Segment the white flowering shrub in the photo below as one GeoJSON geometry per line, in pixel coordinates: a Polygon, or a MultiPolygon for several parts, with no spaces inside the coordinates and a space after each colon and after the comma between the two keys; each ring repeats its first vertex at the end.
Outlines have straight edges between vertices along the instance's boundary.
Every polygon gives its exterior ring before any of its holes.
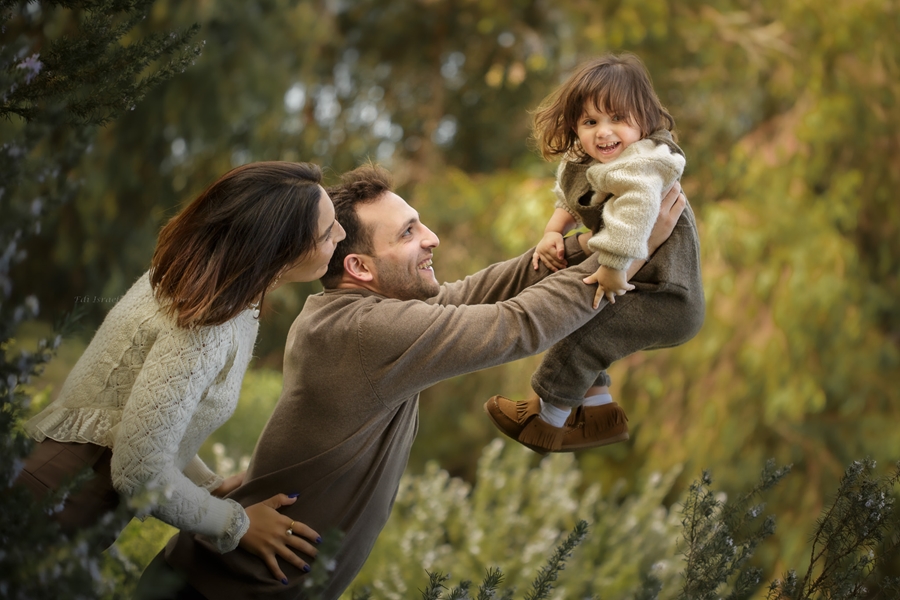
{"type": "Polygon", "coordinates": [[[533,466],[535,454],[520,446],[497,439],[485,448],[479,462],[475,485],[451,477],[432,462],[423,475],[404,477],[389,521],[359,576],[343,598],[351,598],[353,593],[368,587],[374,598],[399,599],[417,597],[428,581],[427,571],[449,573],[452,585],[464,580],[481,581],[489,568],[499,567],[505,577],[501,589],[515,587],[519,592],[529,589],[540,568],[580,519],[588,522],[588,535],[573,553],[549,597],[556,598],[583,598],[600,593],[605,600],[635,598],[650,574],[666,588],[676,588],[681,564],[676,558],[676,542],[681,529],[680,516],[664,508],[663,499],[670,490],[678,470],[643,481],[636,492],[625,497],[619,487],[604,493],[597,484],[584,488],[581,472],[572,454],[553,454],[533,466]]]}

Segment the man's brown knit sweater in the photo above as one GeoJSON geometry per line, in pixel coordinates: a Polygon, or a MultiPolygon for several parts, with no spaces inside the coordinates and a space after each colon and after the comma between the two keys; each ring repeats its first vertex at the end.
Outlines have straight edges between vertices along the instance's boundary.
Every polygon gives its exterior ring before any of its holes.
{"type": "MultiPolygon", "coordinates": [[[[592,262],[548,276],[548,271],[531,268],[532,250],[520,257],[490,267],[463,280],[442,286],[438,296],[426,302],[392,300],[364,290],[332,290],[310,297],[290,330],[285,353],[283,393],[256,447],[244,484],[230,496],[246,507],[278,493],[300,493],[296,503],[283,509],[283,513],[325,535],[336,527],[346,534],[324,599],[337,599],[357,574],[387,520],[417,431],[419,392],[440,381],[539,353],[581,326],[596,312],[590,308],[595,288],[580,281],[596,269],[592,262]]],[[[187,572],[189,583],[209,598],[304,598],[304,575],[283,561],[279,562],[291,582],[286,586],[275,580],[262,561],[241,549],[221,556],[204,538],[183,533],[172,538],[164,552],[169,565],[187,572]]],[[[566,242],[570,265],[585,258],[572,237],[566,242]]],[[[329,565],[313,561],[312,569],[326,569],[329,565]]]]}

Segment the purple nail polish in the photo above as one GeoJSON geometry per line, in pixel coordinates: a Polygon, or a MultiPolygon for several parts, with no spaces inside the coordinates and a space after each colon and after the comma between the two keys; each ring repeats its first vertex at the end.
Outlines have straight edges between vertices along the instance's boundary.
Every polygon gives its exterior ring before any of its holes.
{"type": "Polygon", "coordinates": [[[287,578],[284,578],[280,581],[284,584],[282,585],[288,585],[288,583],[289,583],[287,578]]]}
{"type": "Polygon", "coordinates": [[[321,544],[322,543],[322,539],[321,537],[317,537],[315,540],[316,545],[317,544],[321,544]]]}
{"type": "Polygon", "coordinates": [[[296,498],[300,495],[298,491],[297,493],[293,493],[288,495],[289,498],[296,498]]]}
{"type": "Polygon", "coordinates": [[[310,572],[311,569],[309,565],[304,565],[303,569],[302,569],[304,573],[306,573],[310,572]]]}

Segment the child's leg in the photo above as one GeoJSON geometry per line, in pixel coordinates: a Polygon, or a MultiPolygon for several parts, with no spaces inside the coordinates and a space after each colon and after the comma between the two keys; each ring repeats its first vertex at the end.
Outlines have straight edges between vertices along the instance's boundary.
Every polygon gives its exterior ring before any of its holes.
{"type": "Polygon", "coordinates": [[[705,307],[699,261],[699,244],[693,215],[688,205],[670,237],[631,281],[636,288],[605,307],[593,319],[548,350],[531,383],[539,397],[518,404],[500,396],[494,397],[485,405],[490,417],[502,432],[537,451],[563,451],[597,446],[628,438],[624,412],[612,401],[590,410],[581,408],[586,394],[593,388],[610,385],[605,371],[613,362],[640,350],[674,346],[688,341],[698,332],[703,322],[705,307]],[[557,408],[580,407],[571,414],[563,433],[541,420],[541,400],[557,408]]]}
{"type": "Polygon", "coordinates": [[[687,206],[670,238],[660,247],[650,260],[631,280],[636,289],[618,298],[615,304],[609,304],[584,326],[549,349],[532,378],[532,387],[544,401],[561,406],[579,406],[590,387],[610,384],[605,371],[613,362],[641,350],[680,345],[695,336],[703,323],[705,307],[700,270],[698,238],[692,210],[687,206]]]}

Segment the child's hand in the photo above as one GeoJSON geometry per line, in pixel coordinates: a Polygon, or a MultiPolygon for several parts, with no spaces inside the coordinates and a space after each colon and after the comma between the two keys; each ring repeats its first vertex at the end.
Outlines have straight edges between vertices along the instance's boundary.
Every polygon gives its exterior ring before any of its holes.
{"type": "Polygon", "coordinates": [[[533,267],[536,271],[542,261],[553,273],[566,267],[567,263],[564,258],[565,256],[565,246],[562,234],[555,232],[546,232],[543,237],[536,247],[532,260],[533,267]]]}
{"type": "Polygon", "coordinates": [[[601,265],[595,273],[585,278],[583,281],[588,284],[597,283],[598,287],[593,300],[593,308],[598,308],[600,301],[603,297],[607,298],[611,304],[615,304],[615,297],[624,295],[628,291],[633,290],[634,286],[628,283],[626,271],[614,269],[601,265]]]}

